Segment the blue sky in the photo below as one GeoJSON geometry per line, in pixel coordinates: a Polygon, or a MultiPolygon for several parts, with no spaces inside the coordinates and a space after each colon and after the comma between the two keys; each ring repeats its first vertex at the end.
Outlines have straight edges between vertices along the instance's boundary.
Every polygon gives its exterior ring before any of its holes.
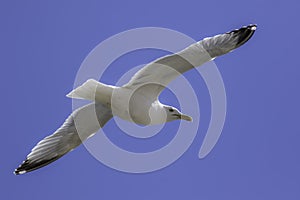
{"type": "MultiPolygon", "coordinates": [[[[299,121],[300,103],[299,87],[300,83],[298,58],[300,29],[298,23],[300,6],[296,0],[278,1],[239,1],[235,0],[221,1],[187,1],[179,3],[172,1],[131,1],[130,3],[113,1],[106,2],[96,1],[11,1],[1,2],[0,10],[1,34],[0,40],[1,70],[1,109],[2,133],[0,173],[1,196],[7,199],[72,199],[92,198],[113,199],[240,199],[300,199],[299,121]],[[197,91],[201,106],[201,124],[197,135],[192,145],[180,159],[170,166],[161,170],[146,174],[130,174],[117,171],[103,165],[90,155],[83,145],[49,166],[22,176],[16,176],[12,173],[37,142],[57,129],[72,110],[71,100],[64,97],[72,88],[77,71],[85,57],[98,43],[119,32],[138,27],[155,26],[177,30],[197,40],[234,29],[250,23],[258,23],[258,28],[253,38],[243,47],[215,61],[223,77],[227,98],[227,117],[221,138],[211,153],[204,160],[199,160],[197,155],[210,119],[210,103],[207,89],[202,79],[191,71],[185,75],[197,91]]],[[[150,61],[166,53],[161,51],[146,50],[130,53],[115,61],[102,79],[112,85],[125,72],[133,67],[150,61]]],[[[113,123],[108,123],[105,129],[111,133],[110,138],[125,148],[138,151],[146,145],[146,148],[152,150],[174,137],[172,131],[160,135],[149,142],[123,137],[113,123]]],[[[171,93],[164,91],[161,100],[176,105],[171,93]]]]}

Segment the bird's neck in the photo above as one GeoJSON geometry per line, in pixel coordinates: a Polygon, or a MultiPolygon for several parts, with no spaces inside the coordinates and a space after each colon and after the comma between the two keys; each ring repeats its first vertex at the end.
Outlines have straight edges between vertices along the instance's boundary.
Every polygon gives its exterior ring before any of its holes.
{"type": "Polygon", "coordinates": [[[165,123],[167,118],[167,114],[165,110],[163,103],[162,105],[158,100],[154,102],[153,102],[151,106],[149,111],[149,115],[151,119],[151,123],[152,125],[157,124],[161,124],[165,123]]]}

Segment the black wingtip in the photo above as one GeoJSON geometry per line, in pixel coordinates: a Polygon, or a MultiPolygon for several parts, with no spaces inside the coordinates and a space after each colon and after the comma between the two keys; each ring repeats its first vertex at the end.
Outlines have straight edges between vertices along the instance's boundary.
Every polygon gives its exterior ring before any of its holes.
{"type": "Polygon", "coordinates": [[[236,48],[239,47],[248,41],[252,36],[257,28],[257,25],[255,24],[251,24],[247,26],[243,26],[242,28],[234,30],[230,32],[227,33],[230,34],[237,34],[238,40],[236,46],[236,48]]]}
{"type": "Polygon", "coordinates": [[[255,31],[257,27],[257,24],[249,24],[248,26],[244,26],[238,29],[237,29],[227,32],[227,34],[235,33],[239,33],[239,32],[247,30],[255,31]]]}
{"type": "Polygon", "coordinates": [[[20,175],[26,173],[26,171],[17,170],[17,168],[14,172],[15,175],[20,175]]]}
{"type": "Polygon", "coordinates": [[[23,174],[27,172],[27,169],[26,171],[24,166],[28,166],[29,162],[29,160],[26,160],[20,165],[19,166],[16,170],[15,168],[14,174],[17,175],[23,174]]]}
{"type": "Polygon", "coordinates": [[[14,174],[17,175],[18,175],[33,171],[40,168],[45,166],[55,161],[64,155],[59,155],[61,156],[57,156],[51,159],[39,161],[40,162],[34,162],[27,159],[16,169],[15,168],[14,174]]]}

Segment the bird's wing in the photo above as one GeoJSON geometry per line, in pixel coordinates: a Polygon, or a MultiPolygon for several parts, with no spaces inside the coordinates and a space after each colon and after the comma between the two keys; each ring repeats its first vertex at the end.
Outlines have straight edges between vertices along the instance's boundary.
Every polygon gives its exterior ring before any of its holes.
{"type": "Polygon", "coordinates": [[[24,162],[15,170],[14,174],[22,174],[42,167],[58,159],[81,144],[84,140],[96,133],[100,128],[104,126],[106,122],[110,120],[112,116],[111,110],[100,104],[91,103],[84,106],[76,110],[70,115],[59,129],[39,142],[31,151],[24,162]]]}
{"type": "Polygon", "coordinates": [[[144,92],[141,88],[145,88],[144,93],[150,98],[156,98],[165,87],[175,78],[179,75],[193,68],[201,65],[213,59],[218,56],[225,54],[237,48],[247,42],[252,36],[256,29],[256,25],[250,25],[245,27],[212,37],[203,39],[203,40],[198,42],[175,54],[166,56],[158,59],[153,62],[148,64],[136,73],[132,78],[124,87],[130,88],[134,90],[140,88],[139,92],[144,92]]]}

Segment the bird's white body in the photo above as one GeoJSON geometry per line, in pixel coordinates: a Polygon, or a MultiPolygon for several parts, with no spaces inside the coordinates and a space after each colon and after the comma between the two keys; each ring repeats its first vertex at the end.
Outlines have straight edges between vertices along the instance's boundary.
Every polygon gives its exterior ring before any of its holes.
{"type": "MultiPolygon", "coordinates": [[[[157,98],[150,98],[142,92],[139,92],[139,89],[133,89],[130,87],[117,87],[109,85],[104,84],[92,79],[90,79],[82,85],[71,92],[67,95],[68,97],[82,99],[86,99],[100,103],[112,110],[113,115],[125,120],[139,124],[146,125],[162,124],[167,121],[167,117],[165,109],[163,104],[161,104],[157,98]]],[[[146,87],[144,85],[143,89],[146,87]]]]}
{"type": "Polygon", "coordinates": [[[148,100],[142,95],[138,94],[133,97],[131,95],[131,90],[130,92],[125,89],[116,90],[116,95],[113,95],[111,107],[113,115],[121,118],[125,120],[139,124],[145,125],[149,125],[162,124],[167,122],[167,117],[166,112],[163,105],[158,100],[152,101],[148,100]]]}

